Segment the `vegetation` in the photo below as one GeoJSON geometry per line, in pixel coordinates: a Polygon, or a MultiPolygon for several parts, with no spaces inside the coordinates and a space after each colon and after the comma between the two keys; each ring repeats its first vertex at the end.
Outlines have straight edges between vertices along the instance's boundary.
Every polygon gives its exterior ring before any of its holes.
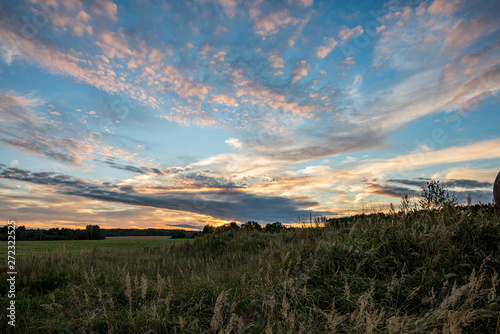
{"type": "Polygon", "coordinates": [[[171,236],[176,238],[185,237],[193,233],[180,229],[161,229],[153,228],[141,229],[131,228],[127,229],[121,228],[113,228],[109,229],[105,229],[107,237],[124,236],[171,236]]]}
{"type": "MultiPolygon", "coordinates": [[[[64,249],[46,254],[22,254],[17,257],[16,328],[10,328],[5,317],[0,318],[0,326],[14,332],[43,333],[61,332],[76,333],[117,333],[121,332],[140,333],[386,333],[499,333],[500,299],[498,294],[500,261],[500,223],[498,213],[492,205],[450,206],[425,210],[410,209],[388,214],[374,214],[327,221],[319,227],[291,228],[266,233],[256,228],[229,228],[218,233],[204,233],[190,242],[167,243],[160,247],[143,247],[108,253],[99,246],[85,252],[71,252],[64,249]]],[[[0,273],[0,290],[7,291],[6,267],[0,273]]],[[[5,310],[8,300],[2,293],[0,304],[5,310]]]]}
{"type": "MultiPolygon", "coordinates": [[[[36,240],[40,241],[45,240],[101,240],[105,238],[106,232],[97,225],[87,225],[85,229],[56,228],[44,229],[28,229],[24,226],[20,226],[16,228],[16,240],[32,241],[36,240]]],[[[0,241],[6,241],[7,239],[8,225],[1,227],[0,230],[0,241]]]]}
{"type": "Polygon", "coordinates": [[[450,196],[449,192],[441,186],[439,181],[432,180],[429,182],[427,182],[426,188],[423,189],[421,195],[422,199],[419,201],[420,205],[423,209],[429,209],[442,208],[446,206],[452,206],[457,204],[457,200],[454,196],[450,196]]]}
{"type": "MultiPolygon", "coordinates": [[[[116,228],[110,229],[102,229],[97,225],[89,225],[84,229],[57,228],[41,229],[28,229],[24,226],[19,226],[16,230],[16,240],[27,241],[64,240],[101,240],[107,237],[147,236],[171,236],[174,238],[182,238],[191,237],[197,232],[191,232],[179,229],[156,229],[152,228],[144,229],[133,229],[135,228],[125,229],[116,228]]],[[[0,241],[7,241],[7,236],[8,227],[7,225],[0,228],[0,241]]]]}

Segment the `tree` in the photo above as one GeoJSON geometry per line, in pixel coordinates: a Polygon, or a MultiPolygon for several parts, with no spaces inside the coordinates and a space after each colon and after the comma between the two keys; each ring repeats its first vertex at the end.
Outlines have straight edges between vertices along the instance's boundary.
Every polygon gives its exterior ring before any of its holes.
{"type": "Polygon", "coordinates": [[[248,221],[248,222],[241,225],[241,228],[245,230],[255,230],[260,231],[262,230],[262,226],[257,222],[253,221],[248,221]]]}
{"type": "Polygon", "coordinates": [[[180,231],[182,232],[179,232],[173,235],[172,238],[176,238],[174,239],[181,238],[186,238],[187,236],[184,232],[180,231]]]}
{"type": "Polygon", "coordinates": [[[101,227],[97,225],[87,225],[86,228],[86,239],[89,240],[100,240],[105,239],[105,231],[99,228],[101,227]]]}
{"type": "Polygon", "coordinates": [[[457,201],[455,197],[450,195],[447,189],[443,188],[439,181],[432,180],[427,183],[426,188],[423,188],[421,195],[422,199],[418,202],[423,209],[429,209],[442,208],[446,206],[453,206],[457,204],[457,201]]]}
{"type": "Polygon", "coordinates": [[[215,230],[214,226],[210,225],[205,225],[202,231],[203,234],[209,234],[214,232],[215,230]]]}
{"type": "Polygon", "coordinates": [[[266,225],[265,230],[267,232],[281,232],[285,227],[284,225],[279,222],[274,222],[276,223],[273,223],[266,225]]]}

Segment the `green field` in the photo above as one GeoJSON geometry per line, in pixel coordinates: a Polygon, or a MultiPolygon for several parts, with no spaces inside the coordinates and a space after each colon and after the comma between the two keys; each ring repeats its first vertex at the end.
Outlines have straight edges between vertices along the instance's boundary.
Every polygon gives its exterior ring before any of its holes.
{"type": "MultiPolygon", "coordinates": [[[[173,239],[141,237],[112,237],[104,240],[72,240],[50,241],[16,241],[16,258],[18,255],[20,260],[24,255],[37,255],[42,256],[57,253],[74,253],[83,254],[94,251],[109,253],[124,252],[136,249],[163,247],[173,243],[189,240],[190,239],[173,239]]],[[[7,242],[0,243],[3,248],[0,253],[0,262],[5,265],[7,258],[7,242]]]]}
{"type": "MultiPolygon", "coordinates": [[[[286,230],[279,233],[235,230],[204,235],[189,242],[177,242],[173,240],[141,240],[136,242],[119,240],[80,242],[41,242],[19,243],[17,266],[16,327],[11,329],[3,312],[0,325],[2,331],[22,333],[451,333],[500,333],[500,317],[500,224],[499,213],[490,204],[473,208],[455,208],[357,216],[335,225],[286,230]]],[[[7,290],[7,267],[0,274],[1,308],[5,310],[9,301],[3,292],[7,290]]]]}

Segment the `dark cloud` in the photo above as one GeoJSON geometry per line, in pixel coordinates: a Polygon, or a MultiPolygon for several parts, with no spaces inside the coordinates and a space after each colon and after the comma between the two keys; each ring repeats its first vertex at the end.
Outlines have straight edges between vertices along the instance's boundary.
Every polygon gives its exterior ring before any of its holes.
{"type": "MultiPolygon", "coordinates": [[[[227,189],[214,191],[188,192],[173,191],[153,194],[142,194],[134,191],[131,186],[119,186],[108,183],[92,183],[66,175],[50,172],[32,172],[17,168],[7,168],[0,166],[0,178],[53,186],[62,194],[78,196],[104,201],[139,206],[161,208],[171,210],[176,210],[208,215],[219,219],[244,221],[251,220],[258,220],[262,222],[270,222],[274,221],[291,222],[299,215],[303,215],[307,212],[304,208],[317,205],[319,203],[304,198],[300,199],[292,199],[280,197],[253,195],[237,189],[227,189]]],[[[333,214],[330,212],[317,212],[317,214],[333,214]]]]}
{"type": "Polygon", "coordinates": [[[370,191],[371,194],[386,196],[395,198],[399,198],[403,197],[407,195],[411,197],[413,196],[417,196],[421,193],[406,187],[401,187],[390,185],[381,185],[373,183],[365,183],[365,188],[370,191]]]}
{"type": "Polygon", "coordinates": [[[208,175],[204,172],[193,172],[191,173],[186,173],[182,175],[183,179],[191,180],[195,181],[194,186],[204,187],[217,188],[240,188],[244,186],[228,180],[222,177],[212,176],[213,175],[208,175]]]}
{"type": "Polygon", "coordinates": [[[129,185],[124,185],[126,186],[122,186],[118,189],[120,189],[120,191],[127,192],[135,192],[133,186],[129,185]]]}
{"type": "Polygon", "coordinates": [[[454,187],[471,188],[491,188],[493,187],[493,183],[487,182],[481,182],[474,180],[461,179],[457,180],[453,179],[448,179],[450,180],[444,180],[443,183],[444,186],[450,188],[454,187]]]}
{"type": "MultiPolygon", "coordinates": [[[[134,173],[143,174],[147,174],[154,171],[151,169],[143,167],[139,167],[131,165],[127,165],[118,163],[116,163],[114,158],[108,158],[107,160],[103,161],[102,162],[109,166],[109,167],[134,173]]],[[[155,168],[159,173],[160,171],[155,168]]]]}
{"type": "MultiPolygon", "coordinates": [[[[475,180],[461,179],[447,179],[442,181],[443,188],[449,188],[460,187],[468,189],[477,188],[484,188],[488,187],[490,188],[494,185],[489,182],[480,182],[475,180]]],[[[430,181],[430,178],[418,178],[414,180],[396,179],[389,179],[384,182],[400,184],[408,186],[413,186],[421,188],[426,187],[426,183],[430,181]]]]}
{"type": "MultiPolygon", "coordinates": [[[[449,195],[457,199],[458,204],[463,204],[467,202],[467,198],[470,194],[473,203],[481,202],[486,203],[491,201],[493,184],[488,182],[481,182],[474,180],[460,179],[462,180],[449,179],[443,181],[442,184],[443,188],[448,189],[449,195]],[[458,191],[450,190],[457,187],[463,188],[466,190],[458,191]],[[477,190],[477,188],[488,188],[488,190],[477,190]]],[[[389,179],[382,183],[370,182],[365,182],[365,187],[373,194],[386,196],[396,198],[400,198],[406,195],[413,196],[421,196],[421,190],[415,190],[415,187],[424,188],[430,179],[418,178],[414,180],[396,179],[389,179]],[[390,184],[392,183],[399,184],[399,186],[390,184]]]]}
{"type": "Polygon", "coordinates": [[[400,184],[408,186],[413,186],[421,188],[426,186],[426,182],[430,181],[430,179],[419,178],[415,180],[397,179],[390,179],[386,180],[386,182],[400,184]]]}

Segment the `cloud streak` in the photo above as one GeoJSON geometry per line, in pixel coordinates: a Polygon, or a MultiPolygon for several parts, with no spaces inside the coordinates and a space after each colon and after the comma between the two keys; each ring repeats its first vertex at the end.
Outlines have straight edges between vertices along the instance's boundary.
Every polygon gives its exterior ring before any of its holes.
{"type": "MultiPolygon", "coordinates": [[[[53,172],[31,172],[27,170],[1,165],[0,178],[50,186],[56,188],[57,193],[128,205],[150,207],[203,214],[219,219],[244,221],[254,219],[266,222],[281,220],[289,223],[299,215],[307,212],[307,207],[317,205],[316,202],[305,200],[294,200],[281,197],[265,196],[259,196],[235,189],[222,189],[210,191],[183,192],[179,191],[157,192],[151,195],[132,190],[131,186],[125,187],[114,184],[104,184],[86,181],[66,175],[53,172]]],[[[191,175],[191,178],[197,179],[197,175],[191,175]]]]}

